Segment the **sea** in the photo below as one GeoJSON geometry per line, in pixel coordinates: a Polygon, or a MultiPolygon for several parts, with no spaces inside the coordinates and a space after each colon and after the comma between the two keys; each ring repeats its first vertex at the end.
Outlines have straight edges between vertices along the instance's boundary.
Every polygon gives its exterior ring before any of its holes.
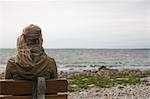
{"type": "MultiPolygon", "coordinates": [[[[45,49],[45,51],[47,54],[49,56],[55,59],[59,73],[61,71],[68,72],[81,71],[86,70],[97,69],[102,66],[106,66],[109,68],[113,68],[124,69],[128,68],[137,69],[150,69],[150,49],[45,49]]],[[[5,71],[6,65],[9,58],[12,56],[16,55],[16,49],[6,49],[2,48],[4,49],[0,49],[0,73],[6,72],[5,71]]]]}

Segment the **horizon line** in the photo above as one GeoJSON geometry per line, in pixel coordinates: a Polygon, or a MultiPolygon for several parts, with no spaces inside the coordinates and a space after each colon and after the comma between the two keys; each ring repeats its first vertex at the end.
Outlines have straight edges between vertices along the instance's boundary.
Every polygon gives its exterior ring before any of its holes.
{"type": "MultiPolygon", "coordinates": [[[[43,48],[46,49],[150,49],[150,47],[148,48],[43,48]]],[[[17,49],[15,48],[0,48],[1,49],[17,49]]]]}

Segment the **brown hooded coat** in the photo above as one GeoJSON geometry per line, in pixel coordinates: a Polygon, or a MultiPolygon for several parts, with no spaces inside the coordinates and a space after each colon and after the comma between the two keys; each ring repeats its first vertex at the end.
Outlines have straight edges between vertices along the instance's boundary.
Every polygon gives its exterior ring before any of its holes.
{"type": "Polygon", "coordinates": [[[32,80],[36,80],[37,77],[45,77],[45,79],[57,78],[57,69],[56,64],[54,59],[47,56],[42,46],[43,39],[42,38],[41,29],[37,26],[32,24],[30,25],[24,29],[22,35],[19,36],[17,40],[17,55],[13,57],[11,57],[8,61],[5,74],[5,78],[8,79],[23,79],[32,80]],[[33,40],[37,41],[38,43],[33,44],[33,40]]]}

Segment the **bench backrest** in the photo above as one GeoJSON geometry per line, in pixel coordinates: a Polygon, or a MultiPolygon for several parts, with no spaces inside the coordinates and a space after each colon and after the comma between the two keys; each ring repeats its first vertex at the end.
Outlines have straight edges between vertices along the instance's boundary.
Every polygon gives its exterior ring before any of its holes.
{"type": "MultiPolygon", "coordinates": [[[[20,80],[0,80],[0,99],[32,99],[32,83],[33,85],[32,81],[20,80]]],[[[45,93],[46,99],[67,99],[67,94],[64,94],[64,92],[67,92],[68,84],[67,80],[46,80],[45,85],[46,83],[46,89],[45,93]]]]}

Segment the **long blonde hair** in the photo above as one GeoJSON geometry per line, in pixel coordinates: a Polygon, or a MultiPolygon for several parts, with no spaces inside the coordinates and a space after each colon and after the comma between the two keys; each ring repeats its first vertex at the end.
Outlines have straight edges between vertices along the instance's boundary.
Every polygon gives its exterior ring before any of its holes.
{"type": "Polygon", "coordinates": [[[28,65],[30,66],[34,66],[39,59],[40,61],[40,57],[39,56],[44,53],[44,50],[42,46],[43,41],[40,27],[36,26],[37,25],[30,24],[30,25],[23,29],[23,33],[18,37],[17,42],[17,53],[16,62],[23,65],[28,66],[28,65]]]}

